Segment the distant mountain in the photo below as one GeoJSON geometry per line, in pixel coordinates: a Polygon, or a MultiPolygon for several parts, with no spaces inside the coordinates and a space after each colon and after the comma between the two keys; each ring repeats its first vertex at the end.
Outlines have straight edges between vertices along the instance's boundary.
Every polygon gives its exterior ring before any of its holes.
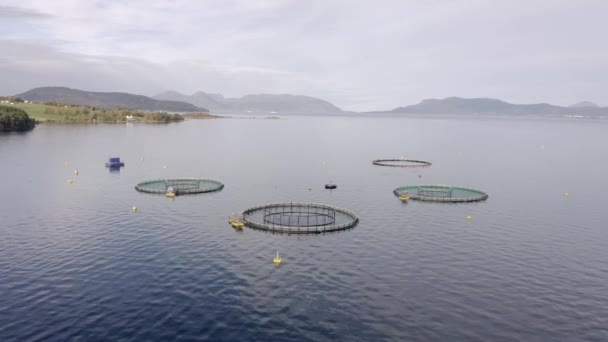
{"type": "Polygon", "coordinates": [[[154,96],[155,99],[164,100],[183,101],[208,108],[213,112],[240,112],[263,113],[265,114],[275,112],[279,114],[319,114],[342,113],[341,109],[327,101],[308,96],[281,94],[270,94],[248,95],[238,98],[226,98],[219,94],[211,94],[202,92],[198,92],[190,96],[173,91],[169,91],[154,96]]]}
{"type": "Polygon", "coordinates": [[[32,89],[16,96],[28,101],[43,102],[52,101],[77,105],[84,105],[103,108],[123,108],[154,111],[181,112],[207,112],[207,109],[200,108],[190,103],[175,101],[167,101],[155,99],[146,96],[115,92],[91,92],[63,87],[43,87],[32,89]]]}
{"type": "Polygon", "coordinates": [[[404,107],[398,107],[389,112],[396,113],[435,114],[502,114],[525,115],[608,115],[608,108],[604,107],[583,106],[571,107],[565,107],[557,106],[545,103],[531,104],[513,104],[500,100],[488,98],[469,98],[450,97],[443,99],[430,99],[424,100],[417,104],[404,107]]]}
{"type": "Polygon", "coordinates": [[[153,97],[154,99],[166,101],[179,101],[189,103],[199,107],[206,108],[212,111],[222,111],[226,109],[225,105],[220,102],[224,99],[221,95],[212,94],[208,94],[203,92],[198,92],[190,96],[182,94],[178,92],[174,91],[167,91],[154,96],[153,97]]]}
{"type": "Polygon", "coordinates": [[[569,107],[574,108],[597,108],[601,106],[589,101],[582,101],[575,104],[569,106],[569,107]]]}

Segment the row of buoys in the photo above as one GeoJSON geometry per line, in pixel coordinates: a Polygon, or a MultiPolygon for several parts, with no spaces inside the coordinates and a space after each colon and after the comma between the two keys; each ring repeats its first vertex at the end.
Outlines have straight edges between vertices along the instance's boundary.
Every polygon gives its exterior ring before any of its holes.
{"type": "MultiPolygon", "coordinates": [[[[68,179],[67,182],[69,184],[73,184],[74,181],[72,179],[68,179]]],[[[78,176],[80,171],[76,170],[74,171],[74,175],[78,176]]],[[[68,167],[69,165],[69,161],[65,161],[65,166],[68,167]]]]}

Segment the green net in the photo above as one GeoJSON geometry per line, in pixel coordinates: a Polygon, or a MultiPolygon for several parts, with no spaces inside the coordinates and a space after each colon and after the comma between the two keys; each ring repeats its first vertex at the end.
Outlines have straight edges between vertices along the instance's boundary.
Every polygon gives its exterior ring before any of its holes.
{"type": "Polygon", "coordinates": [[[217,181],[206,179],[184,178],[180,179],[173,179],[151,180],[140,183],[135,186],[136,191],[158,194],[165,194],[168,192],[172,192],[177,195],[188,194],[193,194],[217,191],[221,190],[224,186],[223,184],[217,181]]]}
{"type": "Polygon", "coordinates": [[[406,196],[413,200],[440,202],[449,202],[453,203],[482,201],[488,198],[488,194],[482,191],[474,189],[459,187],[444,185],[409,185],[397,188],[393,191],[396,197],[406,196]]]}

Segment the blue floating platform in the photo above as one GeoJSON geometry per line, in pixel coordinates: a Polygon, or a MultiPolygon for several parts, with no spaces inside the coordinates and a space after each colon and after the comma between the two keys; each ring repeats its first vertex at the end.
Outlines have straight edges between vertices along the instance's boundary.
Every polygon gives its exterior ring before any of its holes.
{"type": "Polygon", "coordinates": [[[120,167],[124,166],[124,162],[122,162],[121,163],[120,158],[116,157],[114,158],[109,158],[109,161],[105,163],[105,166],[108,167],[113,168],[120,167]]]}

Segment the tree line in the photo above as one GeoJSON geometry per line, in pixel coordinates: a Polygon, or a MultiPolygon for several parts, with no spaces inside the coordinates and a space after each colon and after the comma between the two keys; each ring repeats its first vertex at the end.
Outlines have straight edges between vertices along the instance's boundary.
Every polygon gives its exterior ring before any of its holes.
{"type": "Polygon", "coordinates": [[[20,109],[8,106],[4,106],[0,105],[0,131],[25,131],[33,129],[35,125],[35,120],[31,119],[26,112],[20,109]]]}

